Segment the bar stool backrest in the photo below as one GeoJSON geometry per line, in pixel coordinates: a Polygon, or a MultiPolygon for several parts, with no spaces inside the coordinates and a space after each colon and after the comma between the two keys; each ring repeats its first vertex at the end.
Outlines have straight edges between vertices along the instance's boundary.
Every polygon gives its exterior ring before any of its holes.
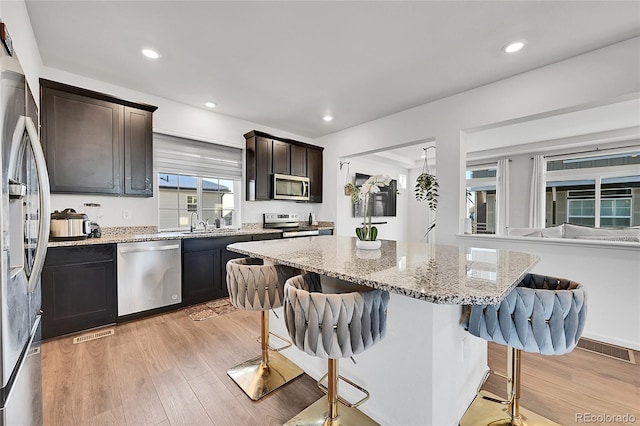
{"type": "Polygon", "coordinates": [[[300,273],[297,269],[281,265],[264,265],[262,259],[248,258],[231,259],[226,265],[227,275],[227,286],[231,303],[239,309],[263,311],[281,307],[283,303],[284,284],[287,279],[300,273]]]}
{"type": "Polygon", "coordinates": [[[534,274],[527,274],[520,284],[510,292],[499,305],[472,305],[467,327],[470,333],[481,338],[528,352],[539,353],[546,355],[560,355],[571,351],[576,346],[584,328],[586,317],[586,296],[582,285],[573,281],[534,274]]]}
{"type": "Polygon", "coordinates": [[[300,349],[309,354],[317,357],[334,359],[349,357],[365,350],[383,338],[386,330],[386,314],[389,297],[389,292],[373,289],[363,292],[358,292],[323,294],[318,274],[309,273],[289,279],[285,285],[285,304],[284,313],[286,326],[293,343],[300,349]]]}

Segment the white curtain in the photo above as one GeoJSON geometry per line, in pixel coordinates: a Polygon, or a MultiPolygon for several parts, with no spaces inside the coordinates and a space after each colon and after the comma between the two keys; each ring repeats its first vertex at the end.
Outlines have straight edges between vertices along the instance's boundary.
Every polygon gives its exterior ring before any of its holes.
{"type": "Polygon", "coordinates": [[[509,225],[509,159],[503,159],[498,161],[497,166],[496,211],[496,235],[507,235],[506,229],[509,225]]]}
{"type": "Polygon", "coordinates": [[[529,227],[536,228],[540,228],[545,227],[545,189],[546,181],[545,177],[546,161],[543,155],[535,155],[533,158],[533,169],[531,183],[530,198],[529,221],[529,227]]]}

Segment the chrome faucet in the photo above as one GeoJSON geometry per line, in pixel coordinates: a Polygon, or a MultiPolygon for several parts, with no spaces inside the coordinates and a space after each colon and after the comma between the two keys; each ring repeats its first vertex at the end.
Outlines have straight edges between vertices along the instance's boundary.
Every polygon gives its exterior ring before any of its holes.
{"type": "Polygon", "coordinates": [[[209,220],[207,217],[206,221],[200,221],[199,224],[202,224],[205,231],[208,231],[209,225],[210,227],[209,220]]]}
{"type": "Polygon", "coordinates": [[[190,232],[192,232],[196,229],[199,219],[198,213],[194,211],[194,212],[191,213],[190,220],[190,232]],[[196,226],[193,225],[193,218],[194,214],[196,218],[196,226]]]}

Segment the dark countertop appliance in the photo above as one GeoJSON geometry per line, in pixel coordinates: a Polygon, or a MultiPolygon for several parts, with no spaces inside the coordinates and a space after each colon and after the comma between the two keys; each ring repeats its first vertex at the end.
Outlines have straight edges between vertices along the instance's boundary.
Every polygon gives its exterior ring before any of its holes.
{"type": "Polygon", "coordinates": [[[269,229],[279,229],[283,230],[283,238],[288,238],[319,235],[319,231],[317,227],[311,227],[301,226],[299,220],[299,215],[294,213],[263,213],[263,227],[269,229]]]}

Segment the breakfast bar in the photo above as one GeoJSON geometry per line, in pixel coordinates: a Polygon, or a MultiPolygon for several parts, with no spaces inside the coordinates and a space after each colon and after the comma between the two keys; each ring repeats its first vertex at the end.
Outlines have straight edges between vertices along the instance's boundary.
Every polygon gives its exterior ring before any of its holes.
{"type": "MultiPolygon", "coordinates": [[[[320,236],[265,242],[261,241],[230,244],[227,250],[320,274],[324,285],[334,286],[352,283],[389,291],[391,295],[388,311],[386,336],[376,347],[358,356],[355,364],[344,362],[341,368],[344,374],[371,391],[371,399],[359,409],[380,423],[393,425],[416,424],[456,425],[475,395],[475,390],[487,368],[486,342],[467,334],[460,324],[461,304],[494,304],[500,302],[538,260],[536,256],[516,251],[438,245],[416,242],[383,240],[380,250],[357,250],[354,237],[334,236],[320,236]]],[[[324,374],[326,365],[321,361],[291,347],[282,353],[316,379],[324,374]]],[[[272,313],[272,331],[286,335],[285,324],[272,313]]]]}

